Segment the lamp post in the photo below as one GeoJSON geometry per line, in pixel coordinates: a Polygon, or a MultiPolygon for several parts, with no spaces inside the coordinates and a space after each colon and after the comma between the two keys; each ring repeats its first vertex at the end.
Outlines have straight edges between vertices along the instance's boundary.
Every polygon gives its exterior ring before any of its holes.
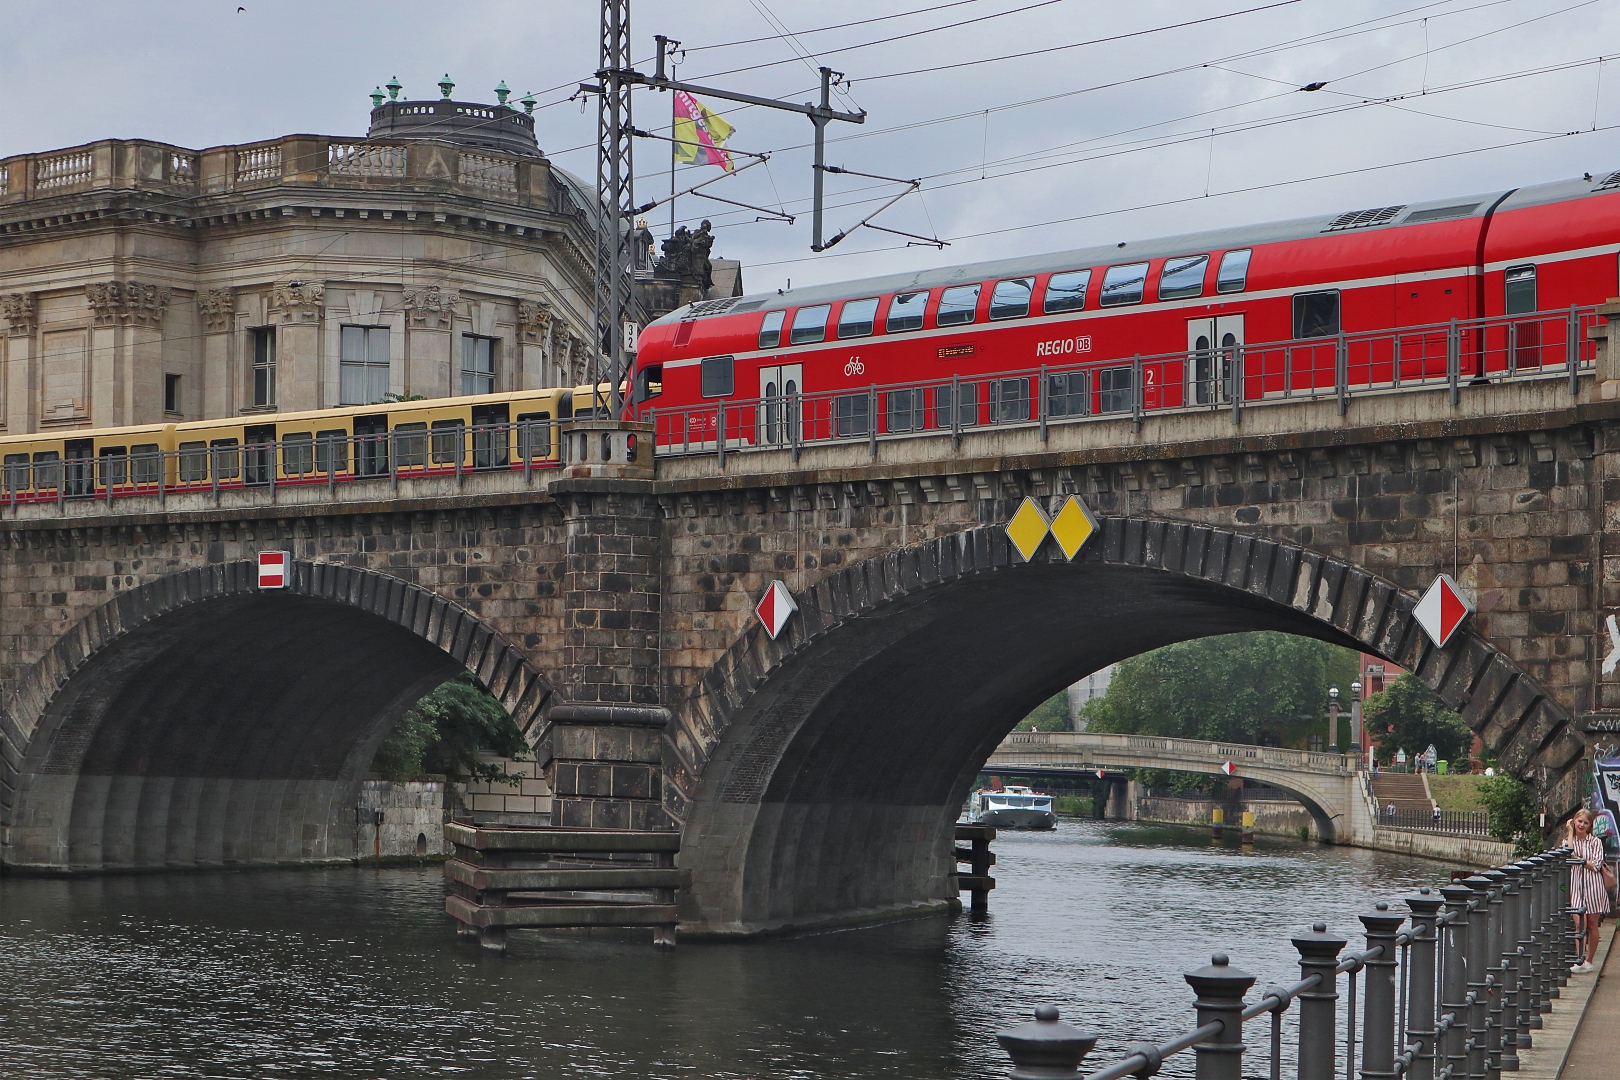
{"type": "Polygon", "coordinates": [[[1328,753],[1339,753],[1337,742],[1337,724],[1339,713],[1339,698],[1340,692],[1337,686],[1330,686],[1328,692],[1329,697],[1328,708],[1329,723],[1328,742],[1328,753]]]}
{"type": "Polygon", "coordinates": [[[1350,754],[1357,759],[1357,769],[1361,768],[1362,742],[1362,699],[1363,685],[1359,679],[1351,683],[1351,719],[1350,754]]]}

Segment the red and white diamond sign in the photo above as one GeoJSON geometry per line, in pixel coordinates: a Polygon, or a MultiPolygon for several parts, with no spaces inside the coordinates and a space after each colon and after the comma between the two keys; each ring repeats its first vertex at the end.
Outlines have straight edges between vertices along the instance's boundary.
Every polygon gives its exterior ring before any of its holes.
{"type": "Polygon", "coordinates": [[[1096,770],[1096,776],[1100,779],[1105,779],[1107,774],[1104,769],[1100,768],[1096,770]]]}
{"type": "Polygon", "coordinates": [[[1231,761],[1227,761],[1220,767],[1222,772],[1228,776],[1234,775],[1236,771],[1236,765],[1231,761]]]}
{"type": "Polygon", "coordinates": [[[773,639],[777,638],[793,613],[799,609],[790,592],[781,580],[775,580],[769,586],[756,606],[756,613],[770,635],[773,639]]]}
{"type": "Polygon", "coordinates": [[[1426,592],[1415,609],[1414,616],[1436,647],[1444,647],[1456,631],[1473,611],[1474,607],[1453,579],[1441,573],[1426,592]]]}
{"type": "Polygon", "coordinates": [[[290,552],[280,551],[259,552],[258,559],[258,586],[262,589],[287,587],[291,572],[292,558],[290,552]]]}

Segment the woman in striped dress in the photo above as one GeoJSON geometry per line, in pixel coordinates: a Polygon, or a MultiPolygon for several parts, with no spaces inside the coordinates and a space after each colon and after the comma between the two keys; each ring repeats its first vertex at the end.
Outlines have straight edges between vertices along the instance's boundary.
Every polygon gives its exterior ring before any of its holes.
{"type": "Polygon", "coordinates": [[[1571,859],[1582,859],[1582,865],[1571,867],[1570,894],[1578,935],[1584,933],[1584,957],[1571,969],[1572,973],[1581,974],[1592,972],[1602,916],[1610,910],[1610,899],[1602,877],[1604,854],[1602,841],[1593,835],[1593,824],[1596,815],[1592,810],[1583,808],[1574,815],[1569,823],[1566,844],[1571,848],[1571,859]]]}

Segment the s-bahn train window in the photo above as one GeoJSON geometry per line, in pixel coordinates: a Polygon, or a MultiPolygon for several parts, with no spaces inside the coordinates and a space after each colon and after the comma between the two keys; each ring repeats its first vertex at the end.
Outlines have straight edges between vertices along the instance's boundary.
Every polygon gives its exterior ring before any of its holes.
{"type": "Polygon", "coordinates": [[[103,446],[100,452],[100,474],[99,481],[103,487],[116,487],[128,483],[128,460],[126,446],[103,446]]]}
{"type": "Polygon", "coordinates": [[[1089,402],[1085,371],[1048,375],[1047,407],[1048,415],[1053,418],[1085,416],[1088,410],[1089,402]]]}
{"type": "Polygon", "coordinates": [[[886,395],[887,421],[887,429],[891,432],[911,431],[922,427],[922,404],[923,390],[902,389],[889,391],[886,395]]]}
{"type": "Polygon", "coordinates": [[[1217,293],[1242,292],[1246,286],[1246,276],[1252,252],[1249,248],[1225,252],[1221,259],[1217,276],[1217,293]]]}
{"type": "MultiPolygon", "coordinates": [[[[236,439],[220,439],[211,441],[213,464],[217,478],[221,480],[235,479],[240,476],[241,456],[236,439]]],[[[138,460],[136,470],[138,480],[142,468],[138,460]]],[[[138,446],[133,449],[138,453],[143,448],[138,446]]]]}
{"type": "Polygon", "coordinates": [[[1336,289],[1322,292],[1297,294],[1292,297],[1293,333],[1296,339],[1333,336],[1340,332],[1340,294],[1336,289]]]}
{"type": "Polygon", "coordinates": [[[317,430],[316,437],[316,471],[323,474],[346,471],[348,467],[348,448],[349,432],[344,429],[317,430]]]}
{"type": "Polygon", "coordinates": [[[1167,259],[1161,271],[1158,294],[1160,300],[1194,297],[1201,295],[1209,259],[1208,254],[1167,259]]]}
{"type": "Polygon", "coordinates": [[[285,475],[294,476],[303,476],[314,472],[314,438],[312,432],[290,432],[282,434],[282,470],[285,475]]]}
{"type": "Polygon", "coordinates": [[[1128,367],[1114,367],[1098,370],[1099,411],[1104,413],[1128,411],[1132,408],[1132,369],[1128,367]]]}
{"type": "Polygon", "coordinates": [[[837,335],[839,339],[867,336],[873,333],[875,317],[879,298],[867,298],[846,302],[842,307],[837,327],[837,335]]]}
{"type": "Polygon", "coordinates": [[[891,302],[886,322],[886,332],[893,333],[921,329],[928,298],[928,291],[913,292],[896,294],[891,302]]]}
{"type": "Polygon", "coordinates": [[[1115,306],[1142,302],[1148,267],[1148,262],[1110,266],[1104,275],[1100,302],[1102,306],[1115,306]]]}
{"type": "Polygon", "coordinates": [[[977,305],[981,287],[979,284],[944,289],[942,293],[936,321],[938,326],[955,325],[972,323],[975,319],[977,305]]]}
{"type": "Polygon", "coordinates": [[[396,424],[394,428],[396,461],[399,467],[422,467],[427,464],[428,424],[424,422],[396,424]]]}
{"type": "Polygon", "coordinates": [[[992,320],[1022,317],[1028,314],[1034,278],[1019,278],[1000,281],[995,284],[992,294],[989,313],[992,320]]]}
{"type": "Polygon", "coordinates": [[[43,451],[33,454],[34,472],[34,485],[36,489],[56,489],[60,483],[61,472],[60,455],[55,451],[43,451]]]}
{"type": "Polygon", "coordinates": [[[1505,291],[1505,313],[1511,315],[1532,313],[1537,310],[1536,267],[1532,265],[1509,267],[1505,273],[1504,283],[1505,291]]]}
{"type": "Polygon", "coordinates": [[[836,435],[840,437],[867,436],[869,429],[869,396],[865,394],[839,396],[835,402],[836,435]]]}
{"type": "Polygon", "coordinates": [[[797,344],[819,342],[825,340],[827,323],[831,309],[831,305],[818,305],[799,309],[795,313],[790,332],[790,344],[797,344]]]}
{"type": "Polygon", "coordinates": [[[30,460],[28,453],[19,453],[4,455],[4,474],[6,491],[16,491],[31,487],[30,460]]]}
{"type": "Polygon", "coordinates": [[[778,310],[766,313],[762,322],[758,340],[758,348],[763,349],[775,348],[780,345],[782,329],[785,317],[785,311],[778,310]]]}
{"type": "Polygon", "coordinates": [[[431,451],[433,463],[454,465],[463,458],[462,420],[457,418],[432,422],[431,428],[431,451]]]}
{"type": "Polygon", "coordinates": [[[950,429],[953,421],[952,410],[954,398],[956,426],[963,427],[976,425],[978,418],[977,383],[963,383],[955,386],[947,385],[938,387],[935,391],[936,426],[950,429]]]}
{"type": "Polygon", "coordinates": [[[178,477],[181,482],[198,482],[207,480],[209,476],[208,454],[204,440],[179,443],[178,477]]]}
{"type": "Polygon", "coordinates": [[[1091,271],[1087,269],[1053,274],[1048,280],[1043,301],[1043,313],[1048,314],[1084,309],[1091,271]]]}
{"type": "Polygon", "coordinates": [[[158,444],[136,444],[131,447],[133,480],[137,484],[157,484],[161,480],[163,470],[161,450],[158,444]]]}
{"type": "Polygon", "coordinates": [[[734,357],[724,356],[704,358],[701,362],[701,395],[706,398],[723,397],[730,396],[734,389],[734,357]]]}

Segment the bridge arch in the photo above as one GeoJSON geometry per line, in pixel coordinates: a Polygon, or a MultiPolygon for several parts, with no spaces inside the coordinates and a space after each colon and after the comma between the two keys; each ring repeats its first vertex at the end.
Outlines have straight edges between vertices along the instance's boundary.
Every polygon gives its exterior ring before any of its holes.
{"type": "Polygon", "coordinates": [[[1221,529],[1144,518],[1110,517],[1079,558],[1066,564],[1050,544],[1030,564],[1021,562],[998,523],[914,544],[830,574],[799,594],[800,612],[774,642],[757,626],[744,633],[676,713],[670,810],[684,822],[683,861],[692,874],[682,919],[694,931],[721,934],[771,932],[927,910],[953,903],[951,827],[973,778],[1008,731],[1035,705],[1086,671],[1177,641],[1232,632],[1277,629],[1368,651],[1412,671],[1459,712],[1516,773],[1547,765],[1549,810],[1574,806],[1581,742],[1563,709],[1487,640],[1468,631],[1443,650],[1433,649],[1411,616],[1417,599],[1360,568],[1306,549],[1221,529]]]}
{"type": "Polygon", "coordinates": [[[377,746],[409,704],[461,669],[472,671],[528,731],[553,690],[518,648],[466,609],[399,578],[351,566],[296,561],[286,590],[259,590],[255,563],[239,560],[176,573],[119,594],[65,633],[14,688],[0,717],[4,788],[3,859],[8,867],[55,871],[149,869],[353,858],[358,788],[377,746]]]}

